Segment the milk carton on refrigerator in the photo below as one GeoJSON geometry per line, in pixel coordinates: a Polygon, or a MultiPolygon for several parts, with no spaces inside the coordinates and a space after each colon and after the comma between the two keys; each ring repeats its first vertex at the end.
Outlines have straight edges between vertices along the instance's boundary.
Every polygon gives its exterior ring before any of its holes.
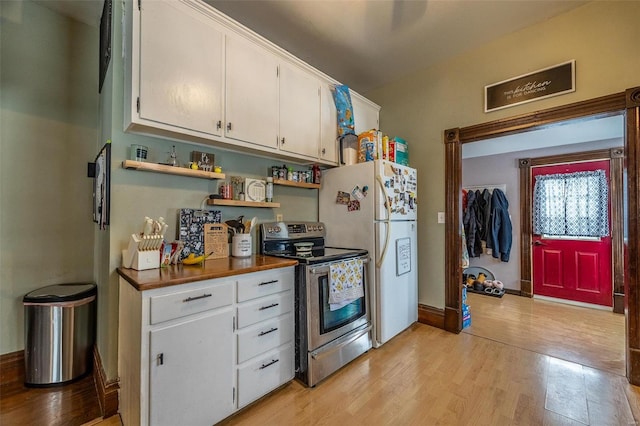
{"type": "Polygon", "coordinates": [[[418,298],[417,291],[417,170],[381,159],[325,170],[322,176],[322,186],[319,192],[319,220],[326,225],[326,246],[368,249],[372,260],[368,263],[370,281],[368,286],[374,335],[374,346],[378,347],[417,321],[418,298]]]}

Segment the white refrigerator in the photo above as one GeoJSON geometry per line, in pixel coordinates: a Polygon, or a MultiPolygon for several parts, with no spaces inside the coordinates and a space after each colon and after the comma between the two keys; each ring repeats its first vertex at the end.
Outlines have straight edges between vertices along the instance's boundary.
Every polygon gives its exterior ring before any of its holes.
{"type": "Polygon", "coordinates": [[[363,163],[325,170],[322,175],[322,185],[319,191],[319,220],[326,225],[325,245],[329,247],[358,248],[367,249],[371,258],[368,267],[368,284],[374,340],[374,347],[378,347],[417,321],[418,304],[417,287],[417,173],[414,169],[383,160],[376,160],[363,163]]]}

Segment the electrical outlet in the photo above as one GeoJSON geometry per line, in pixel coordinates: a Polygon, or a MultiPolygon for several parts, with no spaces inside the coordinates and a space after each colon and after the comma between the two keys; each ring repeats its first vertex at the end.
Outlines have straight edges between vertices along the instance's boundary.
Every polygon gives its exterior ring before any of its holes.
{"type": "Polygon", "coordinates": [[[439,224],[444,224],[445,222],[445,212],[438,212],[437,216],[437,220],[439,224]]]}
{"type": "Polygon", "coordinates": [[[282,222],[283,220],[283,214],[276,214],[276,221],[278,222],[282,222]]]}

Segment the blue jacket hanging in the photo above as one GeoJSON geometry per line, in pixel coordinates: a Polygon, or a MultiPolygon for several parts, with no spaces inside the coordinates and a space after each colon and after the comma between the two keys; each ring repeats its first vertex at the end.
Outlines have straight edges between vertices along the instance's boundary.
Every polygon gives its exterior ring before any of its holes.
{"type": "Polygon", "coordinates": [[[491,227],[490,234],[492,253],[493,258],[500,258],[504,263],[509,261],[510,252],[512,244],[512,226],[508,210],[508,201],[505,195],[501,190],[497,188],[493,190],[491,201],[491,227]]]}

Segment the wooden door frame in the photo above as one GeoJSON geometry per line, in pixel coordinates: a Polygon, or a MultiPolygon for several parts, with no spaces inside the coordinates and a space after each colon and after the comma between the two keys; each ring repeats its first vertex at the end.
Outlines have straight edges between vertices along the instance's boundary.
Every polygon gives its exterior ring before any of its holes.
{"type": "Polygon", "coordinates": [[[623,170],[624,148],[614,148],[569,154],[519,159],[520,177],[520,197],[521,201],[520,212],[521,223],[520,238],[520,248],[521,252],[520,261],[520,294],[527,297],[533,297],[532,269],[533,265],[531,247],[533,235],[532,228],[532,218],[533,214],[532,201],[533,182],[531,178],[532,167],[588,161],[609,160],[610,166],[608,187],[610,198],[611,247],[613,295],[613,312],[624,313],[624,248],[623,233],[624,229],[623,204],[623,170]]]}
{"type": "Polygon", "coordinates": [[[568,120],[588,120],[624,113],[626,118],[625,145],[625,164],[627,172],[627,217],[627,234],[628,238],[627,255],[627,272],[625,285],[626,345],[626,374],[630,383],[640,386],[640,219],[640,86],[622,92],[593,99],[513,117],[461,128],[453,128],[444,131],[445,159],[445,292],[444,327],[447,331],[458,333],[462,330],[461,299],[461,283],[462,269],[460,264],[462,211],[461,210],[462,170],[461,144],[553,126],[568,120]]]}

